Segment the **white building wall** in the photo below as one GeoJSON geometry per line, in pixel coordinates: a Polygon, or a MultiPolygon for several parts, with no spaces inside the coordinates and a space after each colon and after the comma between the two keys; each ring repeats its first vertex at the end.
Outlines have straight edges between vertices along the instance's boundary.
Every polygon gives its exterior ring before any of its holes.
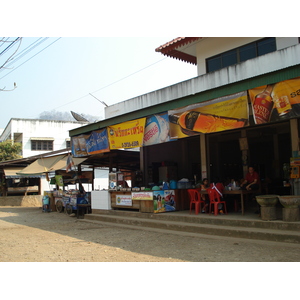
{"type": "Polygon", "coordinates": [[[53,138],[53,151],[64,149],[67,147],[66,141],[69,140],[69,130],[70,130],[89,124],[86,122],[78,122],[56,121],[50,120],[28,119],[11,119],[0,138],[0,140],[12,139],[16,142],[21,142],[23,147],[22,152],[23,157],[27,157],[42,154],[49,152],[50,151],[31,151],[31,138],[53,138]]]}

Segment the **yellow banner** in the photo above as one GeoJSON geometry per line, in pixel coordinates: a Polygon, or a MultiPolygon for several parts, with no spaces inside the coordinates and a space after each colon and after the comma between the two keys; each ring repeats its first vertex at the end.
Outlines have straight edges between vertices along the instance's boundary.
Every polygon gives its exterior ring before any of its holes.
{"type": "Polygon", "coordinates": [[[248,100],[246,91],[239,93],[219,98],[209,101],[188,106],[178,109],[168,111],[170,126],[170,139],[182,138],[193,135],[198,135],[201,133],[210,133],[239,128],[243,127],[248,125],[248,100]]]}
{"type": "Polygon", "coordinates": [[[138,119],[118,124],[108,127],[108,133],[110,149],[134,148],[138,147],[142,147],[143,143],[144,132],[145,126],[146,118],[138,119]]]}

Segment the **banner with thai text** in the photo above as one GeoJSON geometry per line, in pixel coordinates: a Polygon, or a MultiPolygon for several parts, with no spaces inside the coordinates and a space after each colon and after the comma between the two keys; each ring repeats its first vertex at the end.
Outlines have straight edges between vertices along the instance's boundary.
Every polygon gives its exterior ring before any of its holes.
{"type": "Polygon", "coordinates": [[[254,122],[256,124],[261,124],[283,120],[292,118],[300,116],[300,77],[288,80],[287,80],[273,84],[266,85],[252,89],[248,91],[252,106],[254,122]]]}
{"type": "Polygon", "coordinates": [[[127,206],[132,206],[132,200],[131,195],[129,195],[117,194],[116,197],[116,205],[127,206]]]}
{"type": "Polygon", "coordinates": [[[108,134],[110,149],[122,149],[122,148],[126,149],[131,148],[142,147],[143,143],[144,132],[145,126],[146,118],[141,118],[135,120],[129,121],[111,126],[108,127],[108,134]]]}
{"type": "Polygon", "coordinates": [[[95,131],[93,131],[87,140],[87,141],[86,145],[88,154],[97,154],[110,151],[109,150],[109,143],[107,134],[107,130],[106,128],[101,130],[95,131]]]}
{"type": "Polygon", "coordinates": [[[107,133],[107,129],[106,128],[101,130],[95,131],[88,135],[81,135],[74,137],[72,137],[71,141],[72,153],[74,157],[80,157],[89,155],[93,154],[97,154],[110,151],[107,133]]]}
{"type": "Polygon", "coordinates": [[[248,100],[246,91],[226,96],[212,100],[187,106],[181,108],[168,111],[170,125],[170,139],[182,138],[194,135],[198,135],[201,133],[211,133],[240,128],[250,125],[249,124],[248,100]]]}
{"type": "Polygon", "coordinates": [[[151,191],[144,191],[140,192],[132,192],[132,200],[153,200],[153,192],[151,191]]]}
{"type": "Polygon", "coordinates": [[[147,117],[145,127],[144,137],[143,144],[145,146],[152,145],[160,143],[167,142],[170,140],[169,133],[169,123],[168,114],[169,113],[165,112],[164,113],[152,115],[147,117]]]}

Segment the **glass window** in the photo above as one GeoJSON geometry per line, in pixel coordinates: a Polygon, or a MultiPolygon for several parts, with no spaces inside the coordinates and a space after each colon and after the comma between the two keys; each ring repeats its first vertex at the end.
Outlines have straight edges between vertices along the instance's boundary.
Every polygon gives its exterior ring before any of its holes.
{"type": "Polygon", "coordinates": [[[237,51],[235,48],[234,50],[228,51],[222,54],[222,66],[223,68],[228,66],[236,64],[238,62],[237,59],[237,51]]]}
{"type": "Polygon", "coordinates": [[[255,58],[257,55],[256,51],[256,47],[255,43],[250,43],[252,44],[249,44],[239,48],[239,61],[241,62],[245,61],[249,59],[255,58]]]}
{"type": "Polygon", "coordinates": [[[264,38],[264,39],[250,43],[248,44],[232,50],[224,52],[216,56],[206,59],[207,72],[215,71],[250,59],[272,52],[276,51],[276,38],[264,38]]]}
{"type": "Polygon", "coordinates": [[[208,72],[212,72],[216,70],[218,70],[222,68],[221,59],[221,55],[219,55],[214,57],[213,57],[207,60],[207,70],[208,72]]]}
{"type": "Polygon", "coordinates": [[[42,141],[32,140],[31,143],[31,150],[33,151],[38,150],[36,151],[41,150],[46,151],[53,150],[53,141],[42,141]]]}
{"type": "Polygon", "coordinates": [[[275,38],[268,38],[257,42],[258,56],[260,56],[271,52],[276,51],[276,43],[275,38]]]}

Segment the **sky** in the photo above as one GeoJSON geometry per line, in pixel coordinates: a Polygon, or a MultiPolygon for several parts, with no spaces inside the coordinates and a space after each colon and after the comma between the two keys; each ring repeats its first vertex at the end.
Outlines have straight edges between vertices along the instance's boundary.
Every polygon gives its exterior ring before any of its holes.
{"type": "MultiPolygon", "coordinates": [[[[158,1],[144,2],[142,6],[135,0],[106,2],[90,0],[84,2],[65,0],[39,1],[35,0],[21,1],[17,0],[12,8],[10,2],[4,2],[1,7],[3,12],[0,19],[1,36],[10,37],[23,37],[21,45],[16,53],[17,59],[8,68],[0,70],[0,89],[11,90],[17,83],[17,88],[12,91],[0,91],[0,128],[5,128],[11,118],[39,118],[40,114],[46,111],[67,112],[73,111],[80,114],[95,116],[96,121],[104,118],[104,106],[100,101],[110,105],[160,89],[198,76],[196,66],[164,56],[160,53],[154,52],[156,48],[180,36],[280,36],[281,32],[278,28],[278,22],[271,22],[272,26],[258,26],[259,31],[257,33],[257,25],[237,16],[224,19],[224,12],[229,8],[232,1],[218,2],[218,10],[215,10],[216,2],[209,2],[196,9],[193,0],[185,0],[185,6],[171,6],[169,1],[158,1]],[[206,13],[213,10],[214,14],[206,13]],[[38,44],[34,49],[29,48],[38,44]]],[[[289,20],[289,36],[297,36],[297,26],[292,26],[296,19],[289,20]]],[[[254,15],[257,11],[254,0],[253,7],[247,8],[247,15],[254,15]]],[[[271,12],[268,4],[259,3],[261,10],[267,9],[271,12]]],[[[6,56],[0,55],[1,66],[6,56]]],[[[284,13],[285,9],[280,7],[280,13],[284,13]]],[[[281,22],[279,28],[284,28],[281,22]]]]}
{"type": "MultiPolygon", "coordinates": [[[[95,116],[97,121],[104,118],[104,106],[100,101],[110,105],[198,76],[196,66],[164,56],[154,49],[178,36],[169,36],[165,37],[38,37],[23,37],[21,43],[17,42],[16,45],[0,56],[1,66],[11,54],[15,53],[10,63],[0,70],[0,90],[0,100],[2,104],[0,112],[0,128],[4,128],[11,118],[38,118],[41,113],[48,111],[68,112],[73,111],[80,114],[95,116]],[[14,82],[17,86],[14,90],[14,82]]],[[[0,53],[4,50],[8,42],[0,46],[0,53]]],[[[10,42],[17,37],[9,37],[10,42]]]]}

